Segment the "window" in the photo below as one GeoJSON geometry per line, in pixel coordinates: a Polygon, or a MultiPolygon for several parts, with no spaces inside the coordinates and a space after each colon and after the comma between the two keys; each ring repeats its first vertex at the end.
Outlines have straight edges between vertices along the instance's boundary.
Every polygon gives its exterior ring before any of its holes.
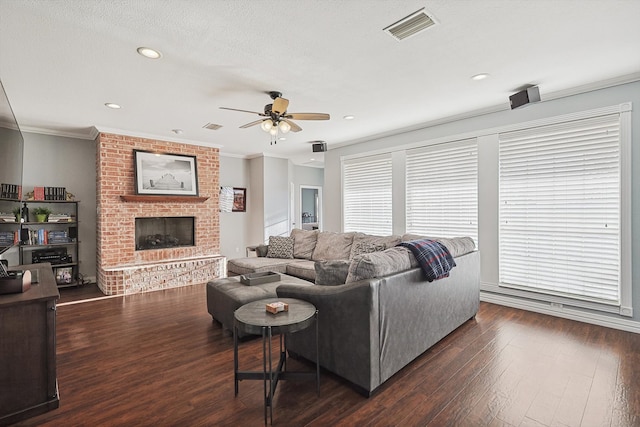
{"type": "Polygon", "coordinates": [[[356,231],[376,235],[392,235],[392,165],[390,153],[378,156],[345,160],[343,164],[343,227],[345,232],[356,231]]]}
{"type": "Polygon", "coordinates": [[[621,295],[621,162],[620,114],[610,114],[499,134],[499,217],[499,267],[500,285],[601,303],[620,305],[621,295]]]}
{"type": "Polygon", "coordinates": [[[477,142],[475,138],[466,140],[435,145],[407,150],[406,155],[406,232],[438,237],[471,236],[477,244],[478,228],[478,189],[477,142]]]}

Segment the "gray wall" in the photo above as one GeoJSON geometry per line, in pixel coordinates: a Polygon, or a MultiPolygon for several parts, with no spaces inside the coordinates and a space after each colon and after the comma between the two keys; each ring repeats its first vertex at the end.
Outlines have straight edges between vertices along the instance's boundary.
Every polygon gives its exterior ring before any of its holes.
{"type": "Polygon", "coordinates": [[[66,187],[67,191],[73,193],[76,199],[80,201],[78,205],[78,229],[80,245],[79,268],[80,273],[87,278],[95,279],[96,273],[96,173],[95,169],[96,149],[94,141],[89,140],[24,132],[23,194],[32,191],[34,186],[53,186],[66,187]]]}
{"type": "Polygon", "coordinates": [[[287,159],[268,157],[263,157],[264,165],[263,185],[264,187],[264,240],[268,241],[269,236],[288,235],[290,228],[289,200],[290,195],[289,184],[290,180],[289,175],[290,165],[287,159]]]}
{"type": "Polygon", "coordinates": [[[220,253],[228,258],[237,258],[245,255],[245,247],[250,244],[248,236],[248,228],[250,213],[253,207],[252,190],[250,186],[250,180],[249,165],[247,160],[240,158],[224,156],[220,155],[220,186],[238,187],[247,188],[248,199],[247,202],[247,212],[220,212],[220,253]]]}
{"type": "MultiPolygon", "coordinates": [[[[512,111],[507,109],[493,113],[403,132],[340,148],[335,148],[325,153],[325,173],[324,196],[325,206],[333,208],[325,210],[325,230],[342,231],[341,157],[350,155],[393,150],[399,147],[462,136],[479,136],[479,245],[482,255],[481,279],[483,283],[497,283],[498,262],[497,255],[498,229],[497,214],[497,169],[496,144],[488,130],[503,126],[631,102],[634,107],[632,114],[632,152],[631,165],[632,195],[631,205],[632,215],[632,275],[634,320],[640,320],[640,81],[613,87],[546,101],[542,93],[543,102],[512,111]]],[[[394,232],[402,232],[404,227],[402,218],[394,219],[394,232]]]]}

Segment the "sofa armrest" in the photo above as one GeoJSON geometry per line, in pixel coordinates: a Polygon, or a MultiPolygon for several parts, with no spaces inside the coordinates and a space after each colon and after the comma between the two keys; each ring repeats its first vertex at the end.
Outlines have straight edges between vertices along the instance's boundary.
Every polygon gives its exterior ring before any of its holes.
{"type": "MultiPolygon", "coordinates": [[[[311,302],[318,310],[319,331],[318,335],[320,359],[320,365],[355,384],[368,394],[380,384],[379,353],[379,279],[369,279],[343,285],[333,286],[311,286],[281,285],[276,290],[278,297],[296,298],[311,302]]],[[[288,336],[287,346],[289,350],[311,361],[315,361],[315,345],[313,327],[288,336]]]]}

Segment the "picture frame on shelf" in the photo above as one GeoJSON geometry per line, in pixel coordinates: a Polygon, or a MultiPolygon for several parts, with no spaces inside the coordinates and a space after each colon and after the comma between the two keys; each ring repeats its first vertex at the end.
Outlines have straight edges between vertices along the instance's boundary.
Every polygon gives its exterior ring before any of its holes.
{"type": "Polygon", "coordinates": [[[165,195],[198,196],[197,162],[195,156],[177,154],[159,153],[141,150],[134,150],[135,193],[139,195],[165,195]]]}
{"type": "Polygon", "coordinates": [[[55,269],[55,278],[58,285],[72,284],[73,280],[73,267],[59,267],[55,269]]]}
{"type": "Polygon", "coordinates": [[[233,203],[232,212],[246,212],[246,188],[241,188],[233,187],[233,203]]]}

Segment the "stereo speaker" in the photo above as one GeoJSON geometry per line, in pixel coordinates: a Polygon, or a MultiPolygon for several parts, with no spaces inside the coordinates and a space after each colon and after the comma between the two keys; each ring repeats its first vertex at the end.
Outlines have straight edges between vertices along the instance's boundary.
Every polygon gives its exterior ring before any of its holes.
{"type": "Polygon", "coordinates": [[[327,151],[327,144],[324,142],[320,143],[316,143],[312,144],[312,151],[315,152],[323,152],[327,151]]]}
{"type": "Polygon", "coordinates": [[[527,105],[531,103],[540,101],[540,95],[538,86],[534,86],[521,91],[514,94],[509,97],[511,108],[512,110],[519,107],[527,105]]]}
{"type": "Polygon", "coordinates": [[[68,232],[68,237],[71,239],[76,239],[78,236],[77,231],[77,227],[69,227],[68,232]]]}

